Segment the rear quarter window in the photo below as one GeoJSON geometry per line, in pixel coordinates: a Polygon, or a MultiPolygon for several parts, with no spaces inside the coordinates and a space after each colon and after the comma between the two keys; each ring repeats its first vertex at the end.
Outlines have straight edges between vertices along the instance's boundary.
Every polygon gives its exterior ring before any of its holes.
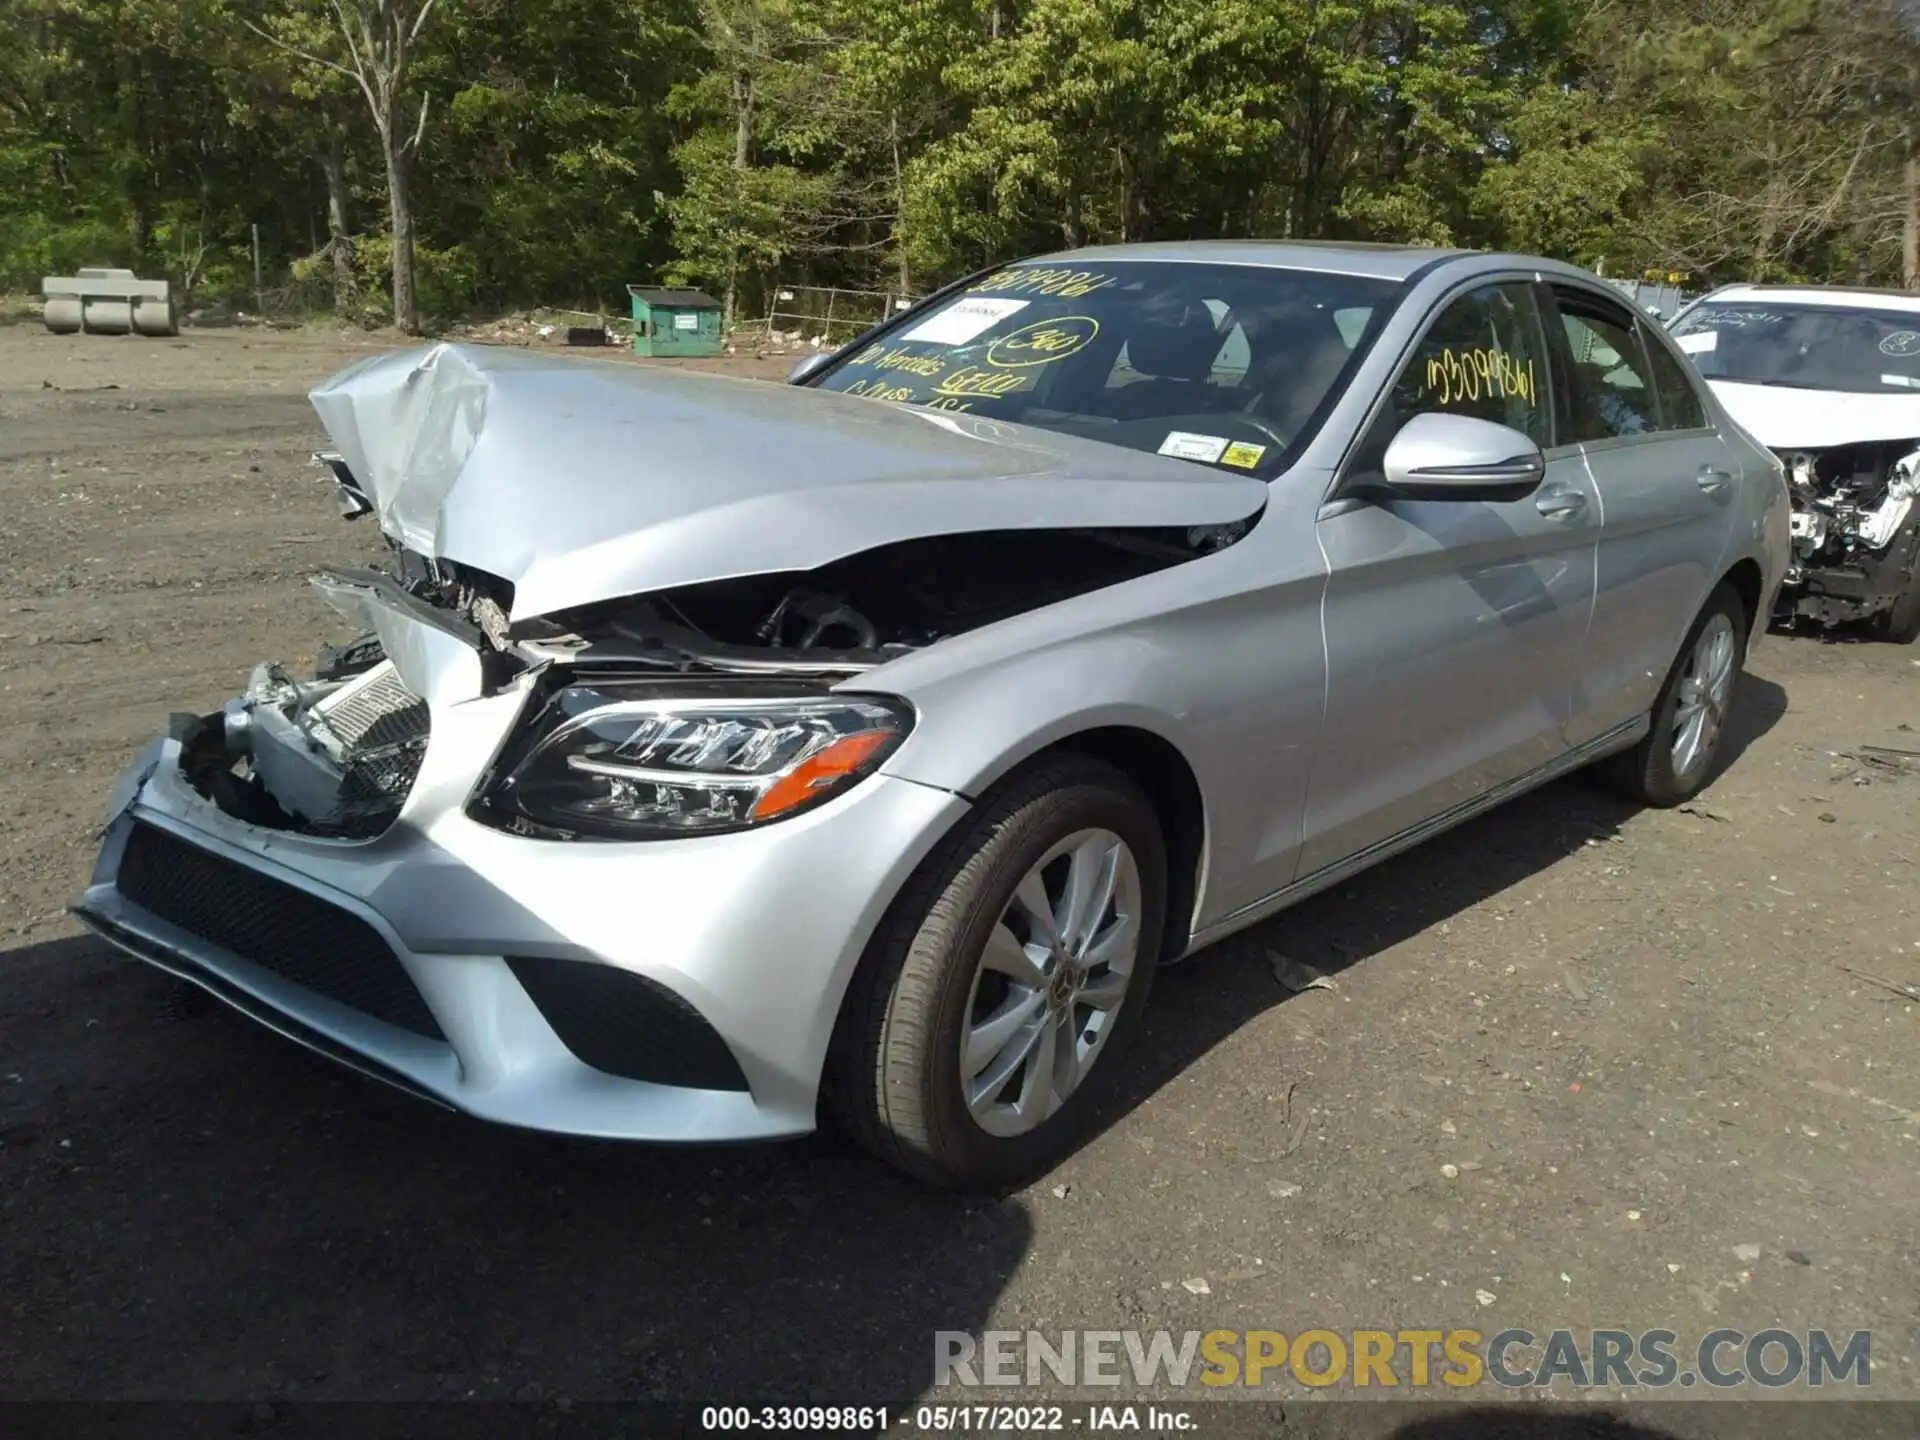
{"type": "Polygon", "coordinates": [[[1647,336],[1645,342],[1659,405],[1660,428],[1664,430],[1682,430],[1706,428],[1708,421],[1694,384],[1684,368],[1655,337],[1647,336]]]}

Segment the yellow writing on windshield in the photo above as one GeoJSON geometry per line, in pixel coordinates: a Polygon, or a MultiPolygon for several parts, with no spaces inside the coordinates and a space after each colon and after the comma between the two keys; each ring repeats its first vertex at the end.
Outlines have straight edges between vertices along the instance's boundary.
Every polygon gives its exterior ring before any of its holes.
{"type": "Polygon", "coordinates": [[[1063,267],[1038,267],[1034,268],[1013,268],[1002,270],[969,287],[969,292],[990,292],[1012,294],[1035,294],[1068,298],[1078,298],[1118,283],[1115,277],[1090,271],[1078,271],[1063,267]]]}
{"type": "Polygon", "coordinates": [[[935,395],[953,398],[998,397],[1026,388],[1030,378],[1022,374],[971,367],[964,367],[941,380],[935,388],[935,395]]]}
{"type": "Polygon", "coordinates": [[[1041,365],[1065,359],[1083,350],[1099,332],[1099,324],[1090,316],[1067,316],[1026,325],[995,341],[988,350],[986,358],[990,365],[1001,368],[1019,368],[1041,365]]]}
{"type": "Polygon", "coordinates": [[[1497,347],[1456,350],[1449,347],[1432,356],[1426,364],[1425,387],[1442,407],[1457,400],[1478,400],[1482,398],[1519,398],[1531,405],[1539,403],[1534,362],[1530,359],[1523,360],[1497,347]]]}
{"type": "Polygon", "coordinates": [[[912,386],[889,386],[885,380],[877,378],[871,380],[859,381],[848,386],[845,393],[875,399],[905,402],[913,400],[916,392],[912,386]]]}
{"type": "Polygon", "coordinates": [[[944,361],[935,357],[916,355],[901,347],[889,349],[882,345],[874,345],[860,353],[851,363],[856,366],[872,366],[881,370],[896,371],[928,378],[938,377],[945,369],[944,361]]]}

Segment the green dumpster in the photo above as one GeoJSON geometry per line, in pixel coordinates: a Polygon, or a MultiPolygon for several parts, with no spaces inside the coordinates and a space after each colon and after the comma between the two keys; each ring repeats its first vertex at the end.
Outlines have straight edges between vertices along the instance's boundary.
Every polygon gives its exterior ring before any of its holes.
{"type": "Polygon", "coordinates": [[[675,287],[627,286],[632,304],[634,354],[651,357],[711,357],[723,354],[724,341],[723,311],[719,302],[698,289],[675,287]]]}

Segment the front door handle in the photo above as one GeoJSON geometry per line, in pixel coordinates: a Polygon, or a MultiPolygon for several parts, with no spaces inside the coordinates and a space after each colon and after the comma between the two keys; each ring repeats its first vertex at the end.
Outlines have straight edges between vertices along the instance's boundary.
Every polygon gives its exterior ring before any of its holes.
{"type": "Polygon", "coordinates": [[[1710,465],[1701,467],[1695,480],[1701,490],[1716,500],[1724,500],[1732,494],[1734,478],[1731,472],[1710,465]]]}
{"type": "Polygon", "coordinates": [[[1553,520],[1568,521],[1576,519],[1585,513],[1588,503],[1585,494],[1578,490],[1566,487],[1556,486],[1539,492],[1535,499],[1535,507],[1542,516],[1553,520]]]}

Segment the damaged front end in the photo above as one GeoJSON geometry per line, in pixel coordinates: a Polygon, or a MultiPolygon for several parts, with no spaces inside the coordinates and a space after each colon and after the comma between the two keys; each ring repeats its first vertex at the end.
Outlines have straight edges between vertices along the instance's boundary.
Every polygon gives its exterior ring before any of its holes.
{"type": "MultiPolygon", "coordinates": [[[[310,673],[301,677],[277,660],[255,666],[245,692],[208,716],[176,716],[171,733],[181,746],[181,771],[194,790],[246,824],[331,838],[370,839],[384,832],[398,816],[419,772],[432,731],[428,698],[406,678],[377,628],[370,628],[344,645],[322,647],[310,673]]],[[[395,573],[348,570],[321,573],[312,582],[340,613],[363,625],[384,614],[424,616],[434,631],[473,655],[484,694],[524,667],[507,646],[507,625],[493,585],[396,549],[395,573]]]]}
{"type": "MultiPolygon", "coordinates": [[[[384,616],[408,615],[405,635],[435,634],[474,665],[463,693],[481,697],[516,687],[528,693],[529,724],[475,787],[475,817],[526,834],[594,836],[590,813],[561,825],[515,808],[507,781],[575,689],[664,684],[689,693],[748,690],[825,697],[832,686],[952,637],[1209,555],[1241,540],[1257,516],[1245,521],[1188,527],[992,531],[916,538],[848,556],[814,570],[731,577],[511,621],[512,585],[456,564],[423,557],[391,541],[389,569],[324,571],[313,582],[337,611],[371,628],[346,645],[324,648],[309,677],[276,662],[257,666],[245,693],[212,715],[176,718],[182,773],[197,792],[246,824],[328,838],[371,839],[391,827],[409,796],[431,738],[427,665],[405,666],[375,627],[384,616]]],[[[628,809],[688,804],[687,788],[657,777],[649,797],[612,774],[606,787],[628,809]]],[[[340,484],[344,511],[355,486],[338,457],[324,457],[340,484]]],[[[703,784],[699,804],[733,803],[725,785],[703,784]]]]}
{"type": "MultiPolygon", "coordinates": [[[[679,693],[784,691],[804,712],[757,715],[763,741],[742,748],[742,725],[711,712],[676,739],[570,752],[549,790],[559,807],[618,802],[666,828],[669,792],[718,825],[726,805],[760,806],[777,757],[807,764],[849,718],[811,705],[836,687],[918,649],[1207,556],[1248,535],[1267,503],[1267,483],[1253,477],[1016,425],[738,380],[443,344],[359,361],[314,390],[313,403],[335,447],[314,457],[332,474],[343,515],[374,517],[390,550],[381,570],[323,573],[314,583],[362,637],[305,676],[268,664],[226,710],[177,725],[187,779],[230,815],[266,827],[341,839],[377,837],[406,806],[436,725],[455,724],[463,703],[511,691],[516,734],[453,741],[438,805],[471,786],[475,816],[497,822],[506,814],[481,771],[493,766],[546,722],[564,726],[556,695],[614,684],[609,713],[630,718],[633,686],[656,686],[655,710],[679,693]],[[712,764],[724,772],[691,788],[660,773],[712,764]],[[597,774],[606,794],[573,793],[597,774]]],[[[532,817],[515,811],[542,833],[574,829],[574,820],[532,817]]]]}
{"type": "Polygon", "coordinates": [[[363,669],[345,673],[323,664],[311,680],[294,679],[276,662],[257,666],[245,693],[184,738],[183,769],[197,789],[249,823],[345,838],[370,838],[386,829],[404,801],[423,759],[430,728],[428,704],[407,689],[391,661],[380,659],[363,669]]]}
{"type": "Polygon", "coordinates": [[[1920,567],[1920,442],[1915,439],[1853,443],[1823,448],[1780,451],[1792,499],[1792,554],[1776,618],[1787,623],[1805,619],[1823,627],[1870,619],[1891,611],[1915,586],[1920,567]]]}

